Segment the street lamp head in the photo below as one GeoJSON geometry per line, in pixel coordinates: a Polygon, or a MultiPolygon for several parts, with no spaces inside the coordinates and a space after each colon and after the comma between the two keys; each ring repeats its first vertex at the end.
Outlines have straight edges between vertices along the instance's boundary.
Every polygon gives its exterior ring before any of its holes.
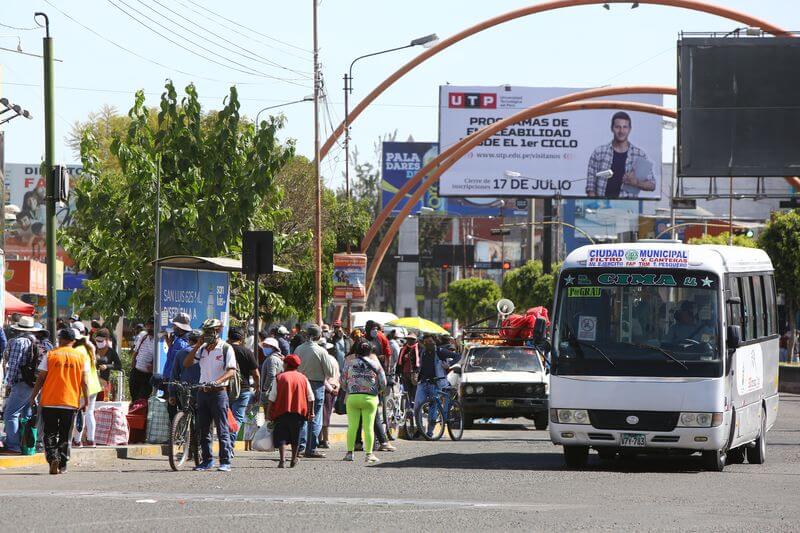
{"type": "Polygon", "coordinates": [[[1,104],[6,107],[9,107],[9,101],[8,99],[3,97],[4,98],[0,98],[0,104],[1,104]]]}
{"type": "Polygon", "coordinates": [[[610,5],[608,3],[604,3],[602,7],[607,10],[610,10],[610,5]]]}
{"type": "Polygon", "coordinates": [[[33,119],[33,117],[31,113],[27,110],[23,110],[22,115],[25,118],[29,119],[33,119]]]}
{"type": "Polygon", "coordinates": [[[420,46],[429,47],[439,40],[437,34],[430,34],[413,40],[410,42],[410,46],[420,46]]]}
{"type": "Polygon", "coordinates": [[[635,9],[639,7],[639,2],[633,2],[631,6],[631,9],[635,9]]]}
{"type": "Polygon", "coordinates": [[[10,107],[18,114],[20,114],[22,113],[22,109],[20,105],[16,104],[10,107]]]}

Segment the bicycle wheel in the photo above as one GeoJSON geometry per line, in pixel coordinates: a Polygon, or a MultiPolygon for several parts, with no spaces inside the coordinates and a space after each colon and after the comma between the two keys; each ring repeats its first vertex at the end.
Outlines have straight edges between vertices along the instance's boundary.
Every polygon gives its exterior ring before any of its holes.
{"type": "Polygon", "coordinates": [[[398,408],[394,396],[390,395],[385,399],[383,408],[385,431],[389,440],[396,440],[398,436],[399,423],[398,414],[398,408]]]}
{"type": "Polygon", "coordinates": [[[175,471],[181,469],[190,455],[192,438],[191,423],[191,418],[185,411],[178,411],[174,417],[171,429],[169,443],[169,459],[170,467],[175,471]]]}
{"type": "Polygon", "coordinates": [[[447,428],[450,438],[455,441],[459,440],[463,437],[464,427],[464,419],[463,410],[460,401],[457,399],[451,399],[447,415],[447,428]]]}
{"type": "Polygon", "coordinates": [[[417,431],[413,409],[406,395],[401,399],[401,409],[403,429],[406,439],[413,440],[417,437],[417,431]]]}
{"type": "Polygon", "coordinates": [[[438,440],[443,436],[445,424],[441,406],[436,398],[424,401],[416,411],[415,415],[417,428],[426,440],[438,440]],[[432,416],[431,412],[434,408],[435,405],[436,416],[432,416]]]}
{"type": "Polygon", "coordinates": [[[188,417],[190,421],[189,423],[190,437],[189,445],[190,449],[190,456],[193,460],[196,467],[201,464],[202,460],[199,443],[198,434],[196,426],[196,417],[192,415],[188,417]]]}

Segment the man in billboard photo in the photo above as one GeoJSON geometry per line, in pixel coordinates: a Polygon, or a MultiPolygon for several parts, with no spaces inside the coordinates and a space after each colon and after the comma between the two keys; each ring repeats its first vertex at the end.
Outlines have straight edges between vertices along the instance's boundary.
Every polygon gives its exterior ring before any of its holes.
{"type": "Polygon", "coordinates": [[[655,191],[656,185],[652,164],[644,151],[630,143],[629,137],[632,127],[631,117],[625,112],[619,111],[612,116],[611,127],[613,138],[610,143],[601,145],[594,150],[588,162],[586,192],[588,197],[625,198],[638,198],[640,191],[655,191]]]}

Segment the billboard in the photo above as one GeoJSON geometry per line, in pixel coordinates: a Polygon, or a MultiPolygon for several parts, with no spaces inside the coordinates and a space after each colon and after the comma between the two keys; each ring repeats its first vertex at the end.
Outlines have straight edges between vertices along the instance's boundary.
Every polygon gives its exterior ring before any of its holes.
{"type": "Polygon", "coordinates": [[[356,304],[366,304],[366,299],[365,283],[367,267],[367,258],[366,254],[356,254],[338,253],[333,255],[333,304],[345,304],[349,301],[356,304]]]}
{"type": "MultiPolygon", "coordinates": [[[[45,204],[46,182],[40,171],[40,164],[27,164],[7,163],[3,166],[6,192],[5,204],[19,207],[15,222],[6,225],[5,256],[46,261],[45,226],[46,209],[45,204]]],[[[57,204],[56,209],[58,224],[69,224],[71,214],[74,209],[74,202],[67,205],[57,204]]],[[[78,165],[66,165],[67,170],[72,178],[79,176],[82,167],[78,165]]],[[[71,267],[72,262],[59,246],[58,257],[71,267]]]]}
{"type": "MultiPolygon", "coordinates": [[[[199,328],[206,318],[218,318],[224,326],[220,337],[226,340],[228,332],[229,300],[229,274],[225,272],[165,267],[160,267],[159,317],[160,321],[160,330],[170,329],[172,320],[180,311],[189,314],[192,328],[199,328]]],[[[163,370],[167,349],[163,337],[160,341],[160,357],[156,368],[159,373],[163,370]]]]}
{"type": "MultiPolygon", "coordinates": [[[[524,121],[502,130],[475,147],[440,177],[439,194],[447,197],[496,196],[530,197],[591,197],[645,199],[660,199],[661,189],[662,121],[661,116],[614,110],[583,110],[542,116],[524,121]]],[[[458,87],[440,86],[440,114],[439,139],[441,147],[447,147],[488,125],[545,101],[581,90],[577,88],[483,87],[458,87]]],[[[622,95],[614,99],[662,105],[662,95],[622,95]]]]}
{"type": "MultiPolygon", "coordinates": [[[[383,209],[399,189],[403,186],[422,168],[439,154],[439,144],[435,142],[384,142],[382,148],[381,197],[383,209]]],[[[439,195],[438,184],[434,184],[412,210],[411,214],[418,214],[423,206],[434,210],[437,214],[453,216],[477,217],[497,215],[499,209],[497,200],[493,198],[444,198],[439,195]]],[[[414,187],[407,194],[406,198],[397,203],[391,214],[396,216],[406,205],[407,198],[416,191],[418,187],[414,187]]]]}
{"type": "Polygon", "coordinates": [[[797,176],[800,165],[800,108],[797,104],[800,81],[800,42],[796,39],[774,38],[684,38],[678,42],[678,163],[678,175],[693,177],[720,176],[797,176]]]}

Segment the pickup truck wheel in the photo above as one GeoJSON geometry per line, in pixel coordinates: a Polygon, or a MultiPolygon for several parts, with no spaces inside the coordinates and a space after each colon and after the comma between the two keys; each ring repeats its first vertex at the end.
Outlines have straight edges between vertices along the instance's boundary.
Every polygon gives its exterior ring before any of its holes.
{"type": "Polygon", "coordinates": [[[736,448],[729,450],[727,454],[727,464],[740,464],[744,463],[745,459],[745,450],[743,446],[741,446],[736,448]]]}
{"type": "Polygon", "coordinates": [[[537,413],[533,418],[535,429],[539,430],[543,430],[547,429],[548,425],[548,412],[543,412],[541,413],[537,413]]]}
{"type": "Polygon", "coordinates": [[[588,459],[588,454],[589,448],[586,446],[568,446],[563,446],[564,458],[566,465],[571,468],[582,468],[586,466],[588,459]]]}

